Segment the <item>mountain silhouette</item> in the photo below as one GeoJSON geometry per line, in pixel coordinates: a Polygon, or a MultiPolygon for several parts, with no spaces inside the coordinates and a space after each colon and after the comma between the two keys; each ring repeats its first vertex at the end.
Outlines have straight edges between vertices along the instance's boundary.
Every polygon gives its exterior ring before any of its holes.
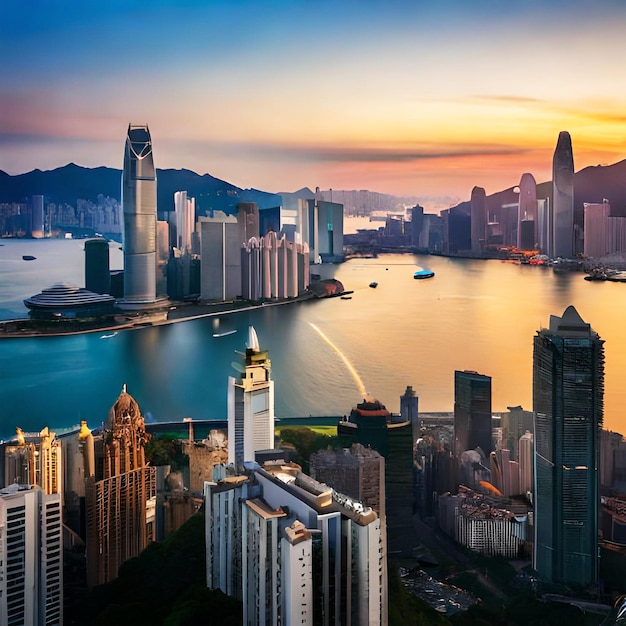
{"type": "MultiPolygon", "coordinates": [[[[29,202],[32,195],[44,195],[46,203],[68,204],[74,206],[77,199],[89,200],[95,203],[99,194],[121,200],[121,170],[106,167],[88,168],[71,163],[65,166],[51,170],[43,171],[36,169],[28,173],[12,176],[0,170],[0,202],[29,202]]],[[[254,189],[242,189],[208,174],[200,175],[187,169],[157,169],[157,205],[159,214],[174,210],[173,196],[176,191],[187,191],[189,197],[196,197],[197,214],[202,215],[213,210],[221,210],[227,213],[235,213],[238,202],[257,202],[260,210],[281,205],[280,197],[274,194],[254,189]]]]}
{"type": "MultiPolygon", "coordinates": [[[[588,166],[574,174],[574,217],[575,223],[583,225],[584,203],[602,203],[603,199],[607,199],[611,206],[611,216],[626,216],[626,159],[611,165],[588,166]]],[[[498,214],[502,205],[517,202],[517,194],[514,190],[517,185],[505,189],[486,196],[486,206],[490,215],[498,214]]],[[[552,180],[537,184],[537,199],[552,198],[552,180]]],[[[459,204],[457,208],[469,214],[470,208],[470,202],[466,201],[459,204]]]]}

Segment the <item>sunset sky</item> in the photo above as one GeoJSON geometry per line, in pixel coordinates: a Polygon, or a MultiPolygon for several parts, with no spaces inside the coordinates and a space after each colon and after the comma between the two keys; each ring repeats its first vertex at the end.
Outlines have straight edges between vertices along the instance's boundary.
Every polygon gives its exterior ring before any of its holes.
{"type": "Polygon", "coordinates": [[[626,40],[626,3],[587,0],[518,1],[417,0],[376,2],[331,0],[183,2],[115,0],[100,2],[48,0],[0,0],[0,169],[12,174],[67,165],[121,167],[127,123],[149,123],[157,166],[206,172],[240,186],[275,192],[315,186],[466,200],[475,184],[491,193],[517,184],[523,172],[531,172],[539,183],[550,179],[552,154],[560,130],[571,132],[576,171],[588,165],[609,164],[626,158],[626,87],[624,59],[626,40]]]}

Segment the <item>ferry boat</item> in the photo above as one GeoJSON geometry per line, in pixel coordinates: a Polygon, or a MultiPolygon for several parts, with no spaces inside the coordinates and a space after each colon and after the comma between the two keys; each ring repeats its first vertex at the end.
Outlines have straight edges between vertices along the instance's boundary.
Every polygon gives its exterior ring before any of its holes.
{"type": "Polygon", "coordinates": [[[419,270],[414,273],[414,279],[425,279],[434,277],[435,273],[431,270],[425,268],[420,270],[419,270]]]}

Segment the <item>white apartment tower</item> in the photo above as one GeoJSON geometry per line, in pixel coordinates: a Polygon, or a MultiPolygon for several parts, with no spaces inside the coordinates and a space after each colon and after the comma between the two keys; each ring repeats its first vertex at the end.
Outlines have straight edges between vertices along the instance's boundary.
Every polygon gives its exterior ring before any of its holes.
{"type": "Polygon", "coordinates": [[[282,624],[286,626],[322,624],[326,626],[384,626],[387,622],[386,571],[386,554],[380,519],[372,509],[303,474],[298,465],[277,461],[256,470],[247,470],[245,475],[227,477],[218,482],[205,482],[207,573],[207,584],[241,600],[243,604],[243,623],[247,626],[282,624]]]}
{"type": "Polygon", "coordinates": [[[61,498],[59,493],[47,495],[38,487],[19,486],[14,484],[0,491],[0,624],[11,626],[23,625],[44,626],[63,624],[62,527],[61,498]]]}
{"type": "Polygon", "coordinates": [[[247,461],[254,461],[256,451],[274,448],[274,387],[270,375],[271,364],[268,355],[268,351],[260,349],[256,331],[250,325],[244,364],[236,364],[240,377],[229,377],[228,388],[228,460],[230,464],[240,465],[247,461]]]}

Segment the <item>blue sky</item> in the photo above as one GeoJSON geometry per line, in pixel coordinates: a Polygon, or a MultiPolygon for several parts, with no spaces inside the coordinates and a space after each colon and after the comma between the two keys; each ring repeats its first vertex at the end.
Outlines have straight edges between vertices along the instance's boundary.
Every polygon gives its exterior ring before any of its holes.
{"type": "Polygon", "coordinates": [[[466,199],[474,185],[484,186],[489,193],[517,184],[526,170],[540,182],[550,177],[551,157],[560,129],[572,134],[576,168],[621,160],[625,154],[626,86],[622,64],[626,6],[617,2],[541,2],[184,2],[77,2],[0,0],[0,168],[12,174],[71,163],[120,167],[127,123],[149,123],[158,167],[183,167],[212,174],[240,186],[276,191],[308,187],[365,188],[383,192],[466,199]]]}

